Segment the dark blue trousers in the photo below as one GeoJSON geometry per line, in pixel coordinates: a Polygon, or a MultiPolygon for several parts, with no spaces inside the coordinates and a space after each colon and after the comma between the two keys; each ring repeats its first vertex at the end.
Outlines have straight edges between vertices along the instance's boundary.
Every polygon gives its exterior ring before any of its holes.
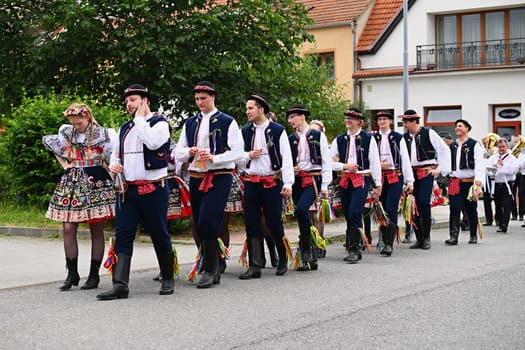
{"type": "Polygon", "coordinates": [[[434,176],[432,175],[428,175],[422,179],[417,179],[417,175],[414,171],[415,180],[414,185],[414,189],[413,193],[415,197],[418,213],[418,217],[422,219],[422,220],[431,218],[431,203],[430,205],[432,190],[433,190],[434,176]]]}
{"type": "Polygon", "coordinates": [[[339,187],[339,195],[341,198],[341,202],[346,221],[346,230],[348,237],[348,242],[350,246],[355,248],[359,243],[361,238],[352,228],[357,229],[361,229],[363,226],[363,211],[365,207],[366,198],[368,195],[368,190],[372,181],[371,176],[365,176],[364,186],[360,187],[354,187],[351,181],[348,181],[348,188],[346,189],[339,187]]]}
{"type": "Polygon", "coordinates": [[[261,209],[264,214],[266,221],[271,233],[275,240],[280,240],[284,236],[284,232],[282,216],[282,197],[281,193],[282,187],[282,180],[275,180],[277,185],[270,188],[264,188],[262,183],[254,183],[249,181],[245,181],[244,190],[244,200],[245,222],[247,237],[262,237],[261,224],[261,209]]]}
{"type": "Polygon", "coordinates": [[[134,185],[129,185],[127,191],[124,196],[124,202],[120,201],[120,193],[117,199],[116,214],[116,231],[115,252],[132,256],[133,250],[133,243],[140,220],[141,220],[147,233],[150,235],[157,255],[162,254],[170,253],[172,249],[171,239],[167,228],[168,188],[167,181],[153,183],[156,188],[152,193],[141,195],[138,194],[138,187],[134,185]]]}
{"type": "Polygon", "coordinates": [[[231,187],[233,178],[231,174],[216,174],[212,182],[213,186],[206,192],[199,190],[199,187],[203,179],[191,177],[189,185],[193,219],[196,225],[198,235],[201,241],[206,240],[216,240],[219,236],[224,217],[224,211],[231,187]]]}
{"type": "Polygon", "coordinates": [[[382,191],[380,198],[380,201],[383,207],[389,218],[391,223],[397,225],[398,223],[398,213],[399,203],[403,187],[404,180],[402,175],[399,176],[399,181],[396,183],[389,184],[386,177],[383,178],[382,191]]]}
{"type": "Polygon", "coordinates": [[[469,226],[473,224],[477,225],[478,220],[477,205],[477,201],[471,201],[467,199],[468,192],[473,183],[471,182],[460,182],[460,192],[454,196],[449,194],[450,218],[450,222],[457,222],[452,219],[456,219],[460,223],[460,217],[462,209],[465,208],[469,222],[469,226]]]}
{"type": "MultiPolygon", "coordinates": [[[[303,188],[301,182],[301,177],[296,177],[293,187],[292,196],[294,203],[296,207],[295,212],[295,216],[297,219],[300,230],[301,235],[310,234],[309,228],[312,224],[311,219],[309,213],[309,209],[316,199],[316,193],[314,185],[308,186],[303,188]]],[[[321,181],[320,175],[313,178],[315,178],[317,189],[320,189],[321,181]]]]}

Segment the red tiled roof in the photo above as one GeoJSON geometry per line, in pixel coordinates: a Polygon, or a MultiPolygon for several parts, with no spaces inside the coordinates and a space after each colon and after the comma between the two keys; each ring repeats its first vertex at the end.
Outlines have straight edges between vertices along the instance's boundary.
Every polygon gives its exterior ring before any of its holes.
{"type": "MultiPolygon", "coordinates": [[[[373,0],[295,0],[304,4],[307,8],[311,8],[308,13],[310,18],[314,20],[315,25],[337,24],[349,22],[357,18],[373,0]]],[[[215,0],[215,3],[224,5],[228,1],[224,0],[215,0]]]]}
{"type": "Polygon", "coordinates": [[[337,24],[349,22],[357,18],[366,8],[371,1],[372,0],[298,0],[296,1],[301,2],[308,8],[312,8],[309,12],[309,17],[313,19],[315,24],[316,25],[337,24]]]}
{"type": "Polygon", "coordinates": [[[356,51],[366,51],[370,50],[391,22],[395,16],[402,8],[403,0],[376,0],[374,5],[371,11],[365,26],[361,34],[356,47],[356,51]]]}
{"type": "MultiPolygon", "coordinates": [[[[352,78],[355,79],[375,77],[394,76],[403,74],[403,68],[393,68],[391,69],[380,69],[366,70],[358,71],[352,74],[352,78]]],[[[408,72],[411,73],[415,71],[415,67],[408,68],[408,72]]]]}

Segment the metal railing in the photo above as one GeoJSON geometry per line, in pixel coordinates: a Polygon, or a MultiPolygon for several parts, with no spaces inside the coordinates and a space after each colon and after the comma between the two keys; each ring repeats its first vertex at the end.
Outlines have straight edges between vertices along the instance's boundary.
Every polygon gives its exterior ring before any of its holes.
{"type": "Polygon", "coordinates": [[[452,69],[456,69],[489,66],[514,65],[521,65],[525,64],[525,38],[513,38],[511,39],[493,40],[455,43],[428,45],[421,45],[417,46],[417,70],[452,69]]]}

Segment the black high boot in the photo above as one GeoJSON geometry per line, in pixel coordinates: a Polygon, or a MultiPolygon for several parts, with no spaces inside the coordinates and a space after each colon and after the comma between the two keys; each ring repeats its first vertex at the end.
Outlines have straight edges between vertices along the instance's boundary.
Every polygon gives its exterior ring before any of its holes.
{"type": "Polygon", "coordinates": [[[264,238],[262,235],[260,238],[260,246],[259,244],[261,251],[260,255],[261,257],[261,263],[260,268],[262,269],[266,267],[266,258],[264,246],[264,238]]]}
{"type": "Polygon", "coordinates": [[[397,231],[397,225],[393,224],[389,224],[389,226],[385,228],[384,232],[386,236],[384,239],[384,243],[385,245],[381,252],[381,254],[383,254],[390,257],[393,251],[393,242],[394,242],[397,231]]]}
{"type": "Polygon", "coordinates": [[[59,290],[64,291],[71,289],[72,286],[78,286],[80,278],[80,277],[78,273],[78,259],[76,258],[71,259],[67,258],[66,259],[66,265],[68,272],[67,276],[65,280],[62,285],[62,286],[59,287],[59,290]]]}
{"type": "Polygon", "coordinates": [[[409,247],[409,249],[421,249],[423,245],[422,226],[422,221],[419,217],[414,219],[414,231],[416,238],[416,242],[409,247]]]}
{"type": "Polygon", "coordinates": [[[99,270],[101,263],[101,261],[97,260],[91,260],[90,271],[88,278],[84,284],[82,285],[80,289],[85,290],[93,289],[98,288],[99,280],[100,282],[99,274],[99,270]]]}
{"type": "Polygon", "coordinates": [[[218,243],[216,239],[212,240],[206,240],[202,241],[203,261],[203,269],[204,271],[200,279],[197,284],[197,288],[201,289],[204,288],[209,288],[216,284],[220,284],[220,272],[218,272],[218,243]]]}
{"type": "Polygon", "coordinates": [[[348,236],[348,252],[349,254],[344,260],[351,264],[354,264],[363,258],[360,250],[360,246],[361,242],[360,232],[358,228],[351,227],[348,236]]]}
{"type": "Polygon", "coordinates": [[[280,276],[285,274],[287,271],[288,259],[285,246],[284,241],[283,242],[284,237],[274,241],[277,251],[278,257],[279,257],[277,266],[276,271],[276,275],[280,276]]]}
{"type": "Polygon", "coordinates": [[[262,252],[262,248],[263,240],[259,237],[247,237],[248,250],[249,266],[248,270],[239,276],[239,279],[243,280],[257,278],[261,278],[262,259],[263,261],[262,252]]]}
{"type": "Polygon", "coordinates": [[[270,238],[264,237],[269,252],[271,265],[274,268],[278,266],[278,261],[279,261],[277,252],[276,251],[276,243],[273,238],[270,238]]]}
{"type": "Polygon", "coordinates": [[[477,242],[477,235],[478,227],[477,229],[478,224],[477,220],[470,220],[469,224],[470,232],[470,238],[468,242],[470,244],[476,244],[477,242]]]}
{"type": "Polygon", "coordinates": [[[123,298],[123,299],[128,298],[129,290],[128,286],[129,282],[131,256],[124,254],[117,254],[117,263],[113,267],[113,284],[112,289],[106,292],[97,295],[97,299],[102,300],[111,300],[123,298]]]}
{"type": "Polygon", "coordinates": [[[423,240],[422,244],[421,249],[427,250],[431,248],[431,243],[430,234],[432,223],[432,218],[425,218],[427,219],[422,219],[422,230],[421,232],[423,240]]]}
{"type": "Polygon", "coordinates": [[[384,249],[388,240],[388,227],[386,226],[381,226],[383,225],[379,226],[379,232],[380,238],[378,242],[378,247],[380,242],[382,241],[384,246],[383,247],[380,252],[380,254],[384,255],[385,254],[384,249]]]}
{"type": "Polygon", "coordinates": [[[448,245],[457,245],[458,243],[458,239],[461,222],[460,218],[458,217],[452,217],[451,219],[450,217],[449,228],[450,238],[446,240],[445,239],[445,244],[448,245]]]}
{"type": "Polygon", "coordinates": [[[300,238],[299,245],[302,256],[302,266],[298,266],[297,271],[317,270],[318,266],[317,267],[317,262],[314,256],[313,248],[312,243],[312,239],[310,233],[310,227],[305,225],[300,227],[300,238]]]}
{"type": "Polygon", "coordinates": [[[161,287],[159,291],[159,295],[169,295],[174,293],[174,280],[173,273],[174,275],[173,269],[174,261],[173,252],[167,252],[169,253],[157,254],[157,257],[161,273],[161,287]]]}

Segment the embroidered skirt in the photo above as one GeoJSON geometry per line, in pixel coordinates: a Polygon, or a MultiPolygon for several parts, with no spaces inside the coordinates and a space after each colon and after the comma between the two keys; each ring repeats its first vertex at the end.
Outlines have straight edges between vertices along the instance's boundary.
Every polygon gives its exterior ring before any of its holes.
{"type": "Polygon", "coordinates": [[[192,213],[189,190],[186,184],[180,177],[171,174],[168,178],[169,195],[168,204],[168,220],[171,220],[191,216],[192,213]]]}
{"type": "Polygon", "coordinates": [[[50,201],[46,217],[54,221],[85,223],[94,223],[115,217],[115,193],[113,189],[113,182],[111,176],[103,166],[94,166],[92,167],[76,167],[70,168],[65,171],[57,185],[50,201]]]}
{"type": "Polygon", "coordinates": [[[244,192],[244,184],[237,171],[232,172],[233,177],[231,189],[229,195],[225,208],[225,213],[239,213],[244,211],[243,201],[244,199],[243,190],[244,192]]]}

